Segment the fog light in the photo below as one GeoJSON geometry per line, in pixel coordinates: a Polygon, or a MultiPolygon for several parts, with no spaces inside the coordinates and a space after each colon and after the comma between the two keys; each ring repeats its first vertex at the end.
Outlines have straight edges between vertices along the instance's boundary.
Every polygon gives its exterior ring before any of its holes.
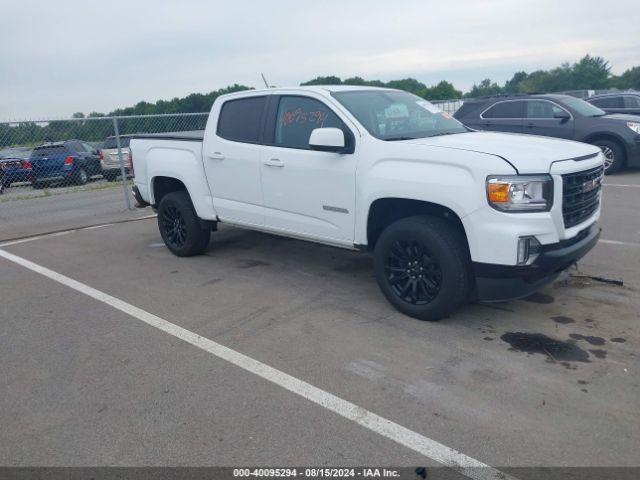
{"type": "Polygon", "coordinates": [[[536,238],[531,236],[529,237],[520,237],[518,241],[517,258],[517,265],[531,265],[536,259],[540,253],[541,249],[541,245],[536,238]]]}

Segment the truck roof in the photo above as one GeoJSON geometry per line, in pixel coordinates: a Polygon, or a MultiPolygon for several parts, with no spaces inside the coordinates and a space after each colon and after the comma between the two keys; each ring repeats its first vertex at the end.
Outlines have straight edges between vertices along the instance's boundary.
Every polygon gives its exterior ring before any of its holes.
{"type": "Polygon", "coordinates": [[[282,87],[266,88],[250,90],[245,90],[228,94],[222,95],[218,98],[223,98],[237,96],[242,96],[269,93],[274,94],[284,92],[289,93],[293,91],[310,92],[320,93],[323,94],[327,92],[354,91],[373,90],[395,90],[381,87],[350,85],[315,85],[311,86],[304,86],[282,87]]]}

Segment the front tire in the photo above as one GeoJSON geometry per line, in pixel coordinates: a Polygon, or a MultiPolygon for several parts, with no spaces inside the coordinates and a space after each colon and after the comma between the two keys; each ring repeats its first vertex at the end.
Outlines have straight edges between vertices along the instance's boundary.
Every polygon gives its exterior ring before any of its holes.
{"type": "Polygon", "coordinates": [[[160,202],[158,209],[158,224],[161,235],[168,249],[177,256],[186,257],[201,254],[205,251],[209,243],[211,234],[211,227],[203,226],[196,214],[189,196],[186,192],[181,191],[170,193],[164,196],[160,202]]]}
{"type": "Polygon", "coordinates": [[[605,173],[606,175],[618,172],[625,166],[625,152],[623,147],[616,141],[607,139],[593,141],[593,145],[598,146],[602,151],[605,157],[605,173]]]}
{"type": "Polygon", "coordinates": [[[439,218],[428,216],[415,216],[396,221],[383,231],[376,244],[374,254],[375,275],[381,291],[392,305],[402,313],[421,320],[436,321],[444,317],[468,299],[471,280],[468,251],[463,236],[451,223],[439,218]]]}

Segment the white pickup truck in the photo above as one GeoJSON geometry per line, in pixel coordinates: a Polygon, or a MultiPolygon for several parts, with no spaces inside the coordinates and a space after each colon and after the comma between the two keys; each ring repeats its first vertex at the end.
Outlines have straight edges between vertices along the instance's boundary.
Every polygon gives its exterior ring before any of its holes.
{"type": "Polygon", "coordinates": [[[200,254],[206,249],[218,222],[351,249],[373,252],[375,274],[382,293],[400,312],[424,320],[438,320],[467,300],[500,301],[528,296],[586,254],[598,242],[603,157],[597,146],[537,136],[472,131],[421,98],[402,91],[368,87],[316,86],[281,89],[255,90],[221,96],[214,102],[205,131],[133,137],[130,144],[135,182],[134,193],[140,206],[150,205],[157,210],[159,230],[169,250],[180,257],[200,254]]]}

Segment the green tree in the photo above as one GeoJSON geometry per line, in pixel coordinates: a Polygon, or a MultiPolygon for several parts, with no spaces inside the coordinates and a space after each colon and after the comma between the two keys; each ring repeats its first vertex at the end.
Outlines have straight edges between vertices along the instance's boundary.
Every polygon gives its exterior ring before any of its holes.
{"type": "Polygon", "coordinates": [[[629,89],[640,90],[640,66],[637,66],[627,70],[621,75],[617,77],[611,78],[611,86],[621,89],[629,89]]]}
{"type": "Polygon", "coordinates": [[[457,99],[462,98],[462,92],[458,90],[448,81],[442,80],[436,85],[432,87],[426,89],[425,95],[423,95],[425,99],[432,100],[440,100],[457,99]]]}
{"type": "Polygon", "coordinates": [[[506,82],[503,91],[506,93],[518,93],[522,91],[520,88],[520,84],[528,78],[529,74],[523,71],[520,71],[515,73],[511,79],[506,82]]]}
{"type": "Polygon", "coordinates": [[[478,84],[474,84],[469,92],[467,92],[463,97],[475,97],[495,95],[502,93],[502,89],[497,83],[493,82],[487,77],[478,84]]]}
{"type": "Polygon", "coordinates": [[[572,81],[571,89],[603,89],[608,87],[611,67],[607,61],[601,57],[593,57],[588,54],[572,66],[572,81]]]}
{"type": "Polygon", "coordinates": [[[341,85],[342,81],[339,77],[335,76],[320,76],[313,79],[303,83],[301,83],[301,86],[324,85],[341,85]]]}

